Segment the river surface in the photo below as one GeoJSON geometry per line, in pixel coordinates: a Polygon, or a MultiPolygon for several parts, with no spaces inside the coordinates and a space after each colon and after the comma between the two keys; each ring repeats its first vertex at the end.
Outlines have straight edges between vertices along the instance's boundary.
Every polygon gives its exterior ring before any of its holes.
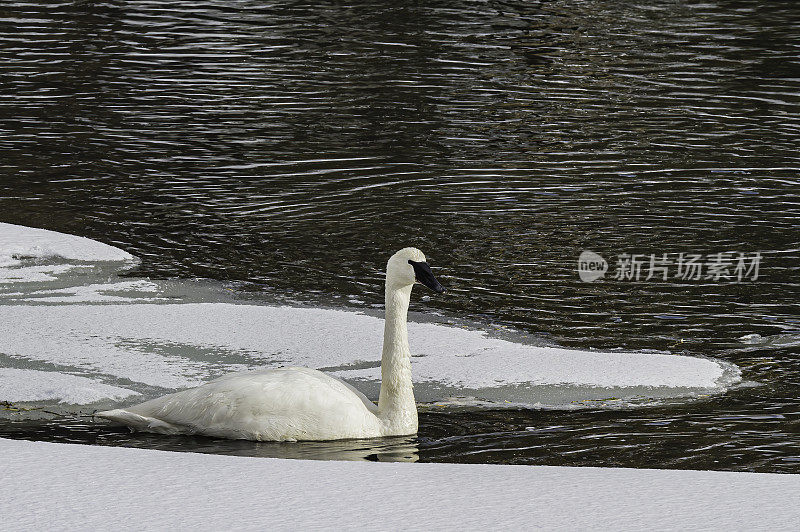
{"type": "Polygon", "coordinates": [[[432,461],[682,468],[800,473],[800,29],[800,5],[793,1],[590,1],[262,2],[245,0],[10,2],[0,4],[0,221],[82,235],[123,249],[142,259],[134,277],[211,279],[248,298],[281,298],[352,308],[381,305],[384,261],[395,249],[412,244],[424,250],[448,294],[414,301],[413,310],[507,326],[565,347],[663,351],[721,358],[741,367],[745,384],[723,394],[682,403],[638,408],[557,410],[422,408],[418,438],[344,444],[269,444],[137,435],[79,418],[0,421],[0,436],[251,455],[320,458],[413,459],[432,461]],[[605,277],[590,283],[579,279],[576,260],[585,249],[602,255],[609,265],[605,277]],[[704,269],[699,279],[677,275],[679,255],[700,255],[704,269]],[[667,253],[667,280],[658,273],[646,280],[651,255],[660,260],[667,253]],[[619,271],[626,255],[640,255],[643,273],[619,271]],[[714,276],[711,264],[722,252],[728,277],[714,276]]]}

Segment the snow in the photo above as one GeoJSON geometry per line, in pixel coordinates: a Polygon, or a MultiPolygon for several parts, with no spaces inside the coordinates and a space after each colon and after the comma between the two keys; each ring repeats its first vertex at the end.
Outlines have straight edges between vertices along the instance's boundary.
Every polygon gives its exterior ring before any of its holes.
{"type": "Polygon", "coordinates": [[[0,368],[0,400],[12,402],[25,401],[55,401],[72,404],[88,404],[107,398],[120,400],[139,393],[133,391],[105,384],[89,378],[54,372],[12,368],[0,368]]]}
{"type": "Polygon", "coordinates": [[[664,530],[795,530],[800,516],[800,475],[667,470],[652,470],[426,463],[327,462],[177,453],[138,449],[58,444],[0,439],[0,475],[4,479],[0,510],[4,528],[12,530],[286,530],[318,529],[403,530],[555,529],[664,530]]]}
{"type": "Polygon", "coordinates": [[[109,245],[86,238],[57,232],[5,223],[0,222],[0,265],[5,266],[18,264],[21,257],[44,258],[57,257],[61,259],[83,261],[135,261],[134,256],[122,250],[109,245]]]}
{"type": "MultiPolygon", "coordinates": [[[[193,386],[224,373],[273,366],[297,365],[326,370],[358,384],[373,396],[377,395],[383,323],[381,318],[340,310],[224,303],[69,305],[0,305],[0,321],[8,326],[0,338],[0,352],[14,359],[75,367],[85,371],[114,376],[146,385],[172,389],[193,386]]],[[[662,388],[666,389],[720,391],[739,375],[728,366],[711,359],[662,354],[581,351],[535,346],[493,338],[480,331],[429,323],[409,323],[414,378],[419,401],[435,401],[466,393],[484,399],[504,400],[531,404],[549,401],[541,387],[597,388],[608,397],[610,389],[662,388]],[[502,396],[493,395],[492,390],[504,390],[502,396]]]]}

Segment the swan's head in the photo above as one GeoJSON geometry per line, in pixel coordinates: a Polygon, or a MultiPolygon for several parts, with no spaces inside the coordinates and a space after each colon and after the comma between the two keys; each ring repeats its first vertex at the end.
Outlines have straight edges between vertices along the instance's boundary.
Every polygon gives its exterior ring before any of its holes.
{"type": "Polygon", "coordinates": [[[411,247],[407,247],[394,254],[389,260],[387,264],[387,285],[398,288],[413,285],[416,281],[438,293],[446,291],[434,277],[423,253],[418,249],[411,247]]]}

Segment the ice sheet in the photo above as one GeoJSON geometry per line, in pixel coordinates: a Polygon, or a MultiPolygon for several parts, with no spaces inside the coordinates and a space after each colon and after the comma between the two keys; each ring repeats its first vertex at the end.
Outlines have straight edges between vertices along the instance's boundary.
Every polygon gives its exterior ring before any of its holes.
{"type": "Polygon", "coordinates": [[[158,284],[145,280],[136,280],[134,281],[119,281],[111,283],[98,283],[55,289],[36,290],[26,294],[25,301],[60,303],[96,302],[153,301],[161,298],[151,296],[159,291],[158,284]],[[132,298],[132,293],[137,294],[139,297],[132,298]]]}
{"type": "MultiPolygon", "coordinates": [[[[269,366],[301,365],[331,371],[344,378],[358,382],[371,395],[377,395],[383,322],[380,318],[339,310],[222,303],[193,304],[79,305],[0,305],[0,320],[9,326],[0,337],[0,353],[16,359],[76,367],[86,371],[112,375],[147,385],[174,388],[191,386],[226,372],[269,366]]],[[[526,403],[542,402],[542,387],[565,387],[605,390],[629,388],[661,388],[718,390],[738,378],[738,373],[717,360],[674,355],[638,353],[579,351],[520,344],[487,336],[479,331],[428,323],[409,323],[414,380],[420,400],[438,400],[465,390],[479,397],[492,399],[491,388],[505,389],[507,400],[526,403]]]]}
{"type": "Polygon", "coordinates": [[[133,391],[99,382],[93,379],[56,372],[11,368],[0,368],[0,401],[16,402],[45,401],[53,401],[72,404],[89,404],[105,399],[119,400],[138,394],[133,391]]]}
{"type": "MultiPolygon", "coordinates": [[[[0,266],[0,284],[23,283],[44,283],[57,280],[59,275],[81,268],[87,268],[87,266],[81,266],[70,264],[35,265],[18,267],[10,267],[17,266],[18,260],[15,264],[8,264],[4,267],[0,266]]],[[[9,259],[10,263],[14,259],[9,259]]]]}

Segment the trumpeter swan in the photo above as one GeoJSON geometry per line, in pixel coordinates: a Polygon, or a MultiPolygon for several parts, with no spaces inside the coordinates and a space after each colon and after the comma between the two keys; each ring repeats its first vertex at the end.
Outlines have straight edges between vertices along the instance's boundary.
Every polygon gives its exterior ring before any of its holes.
{"type": "Polygon", "coordinates": [[[317,370],[298,367],[279,368],[227,375],[200,386],[161,397],[127,408],[99,412],[97,416],[123,423],[134,429],[165,434],[199,434],[216,437],[269,441],[326,440],[405,435],[416,434],[418,426],[417,410],[412,385],[410,355],[407,331],[407,312],[413,285],[417,281],[437,292],[444,292],[443,288],[434,277],[422,252],[409,246],[395,253],[387,263],[385,290],[385,320],[379,401],[377,406],[351,385],[317,370]]]}

